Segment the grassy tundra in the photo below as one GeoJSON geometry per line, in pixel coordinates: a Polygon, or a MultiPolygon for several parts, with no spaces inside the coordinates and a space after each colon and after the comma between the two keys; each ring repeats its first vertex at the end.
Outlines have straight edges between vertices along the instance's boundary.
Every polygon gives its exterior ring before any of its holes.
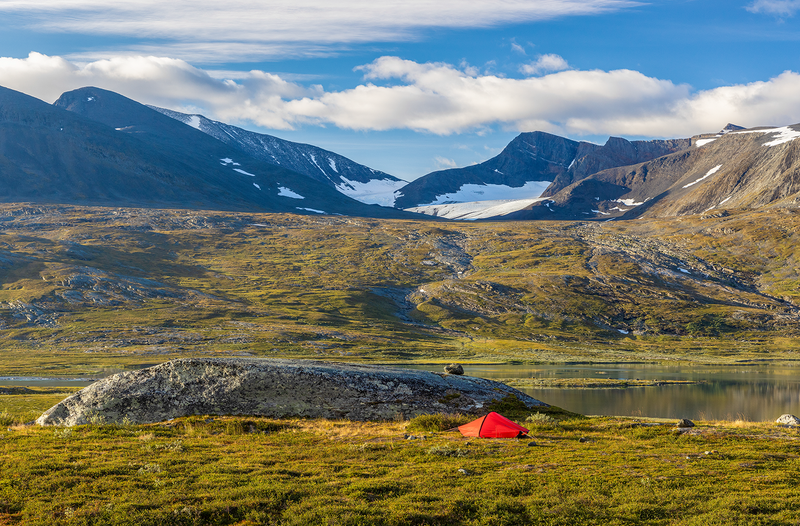
{"type": "Polygon", "coordinates": [[[564,524],[792,524],[800,520],[800,449],[796,431],[765,423],[701,422],[688,433],[678,434],[672,425],[643,425],[640,420],[616,418],[587,418],[557,412],[535,415],[526,423],[524,414],[512,414],[531,430],[530,439],[468,439],[439,429],[467,420],[463,418],[419,418],[410,422],[367,423],[319,420],[271,420],[256,418],[194,417],[148,426],[89,425],[72,428],[41,428],[13,423],[43,410],[52,400],[53,393],[8,395],[12,409],[1,415],[9,429],[0,434],[0,524],[129,524],[133,525],[252,524],[482,524],[491,525],[564,524]]]}
{"type": "Polygon", "coordinates": [[[518,362],[535,363],[645,361],[649,362],[724,363],[797,362],[800,288],[800,215],[790,211],[740,212],[721,217],[602,223],[462,223],[387,221],[334,217],[213,213],[209,212],[5,205],[0,210],[0,367],[4,375],[90,376],[187,355],[294,357],[388,363],[405,362],[518,362]]]}

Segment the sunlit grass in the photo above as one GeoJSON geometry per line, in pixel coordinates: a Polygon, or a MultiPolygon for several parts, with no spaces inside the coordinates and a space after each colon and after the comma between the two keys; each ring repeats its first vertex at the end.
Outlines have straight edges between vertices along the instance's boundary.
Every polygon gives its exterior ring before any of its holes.
{"type": "Polygon", "coordinates": [[[611,417],[579,418],[541,414],[520,422],[531,430],[529,439],[475,439],[426,427],[423,438],[409,422],[363,422],[196,416],[148,426],[93,425],[70,428],[15,426],[1,434],[3,461],[0,465],[0,521],[10,524],[251,524],[265,523],[298,524],[672,524],[728,523],[732,516],[740,524],[791,523],[800,520],[796,468],[800,458],[795,442],[796,432],[766,423],[699,421],[689,433],[677,433],[673,422],[611,417]]]}

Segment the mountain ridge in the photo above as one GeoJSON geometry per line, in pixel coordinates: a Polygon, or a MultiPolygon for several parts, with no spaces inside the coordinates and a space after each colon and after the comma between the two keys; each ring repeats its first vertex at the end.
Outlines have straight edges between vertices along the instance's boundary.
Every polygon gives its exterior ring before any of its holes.
{"type": "Polygon", "coordinates": [[[482,163],[467,167],[432,172],[410,183],[399,190],[395,206],[406,209],[439,204],[481,200],[481,194],[489,189],[480,188],[495,185],[507,187],[506,196],[496,196],[495,199],[527,199],[551,196],[571,184],[603,169],[637,163],[689,148],[691,144],[690,139],[679,139],[644,141],[631,141],[613,136],[603,145],[575,141],[544,132],[523,132],[510,142],[500,154],[482,163]],[[467,198],[470,191],[477,199],[467,198]]]}
{"type": "Polygon", "coordinates": [[[389,174],[357,163],[346,157],[313,145],[289,141],[270,135],[253,132],[231,125],[210,119],[198,114],[187,114],[154,106],[147,106],[158,112],[195,128],[229,145],[237,147],[259,160],[295,171],[329,185],[346,195],[367,204],[378,204],[384,206],[392,206],[394,201],[392,193],[408,183],[389,174]]]}
{"type": "MultiPolygon", "coordinates": [[[[147,192],[148,200],[160,205],[197,208],[306,213],[333,213],[371,217],[411,217],[388,209],[361,203],[333,190],[329,186],[290,170],[265,163],[225,144],[210,136],[117,93],[93,87],[85,87],[65,93],[52,105],[53,109],[102,126],[108,136],[137,144],[140,151],[138,165],[147,165],[149,158],[157,158],[169,176],[147,192]],[[203,198],[194,200],[183,199],[169,189],[170,181],[178,181],[189,194],[203,193],[203,198]],[[235,194],[235,203],[229,197],[231,193],[235,194]]],[[[98,152],[99,155],[113,155],[113,152],[98,152]]],[[[137,175],[131,174],[128,178],[135,179],[137,175]]]]}
{"type": "Polygon", "coordinates": [[[557,192],[546,200],[509,215],[508,219],[632,219],[640,217],[673,217],[736,208],[757,208],[767,206],[792,206],[800,200],[800,143],[794,140],[800,137],[800,124],[773,128],[762,127],[743,130],[731,130],[694,137],[692,148],[643,163],[600,171],[557,192]]]}

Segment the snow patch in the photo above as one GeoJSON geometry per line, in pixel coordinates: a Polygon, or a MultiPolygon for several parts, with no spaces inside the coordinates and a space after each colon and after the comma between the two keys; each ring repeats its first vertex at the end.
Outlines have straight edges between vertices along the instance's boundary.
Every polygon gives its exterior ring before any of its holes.
{"type": "Polygon", "coordinates": [[[386,179],[372,179],[368,182],[351,181],[343,176],[340,176],[342,182],[334,186],[341,193],[366,204],[377,204],[382,206],[393,207],[397,195],[394,193],[407,184],[407,181],[386,179]]]}
{"type": "Polygon", "coordinates": [[[306,208],[296,207],[296,209],[301,210],[308,211],[320,214],[326,214],[326,212],[324,211],[319,210],[310,208],[306,208]]]}
{"type": "Polygon", "coordinates": [[[420,206],[424,206],[481,201],[512,200],[527,199],[534,199],[538,198],[552,182],[546,181],[527,181],[523,187],[513,187],[505,185],[499,185],[489,184],[485,185],[473,184],[466,184],[461,186],[458,191],[441,195],[437,195],[434,201],[420,206]]]}
{"type": "Polygon", "coordinates": [[[503,175],[505,174],[497,169],[494,169],[494,173],[495,172],[499,174],[503,175]]]}
{"type": "Polygon", "coordinates": [[[688,274],[690,274],[690,271],[684,268],[679,267],[678,270],[683,273],[688,274]]]}
{"type": "Polygon", "coordinates": [[[700,139],[696,141],[696,147],[701,147],[705,145],[709,144],[715,141],[716,141],[719,136],[716,136],[716,137],[704,139],[700,139]]]}
{"type": "Polygon", "coordinates": [[[95,97],[91,97],[91,96],[87,98],[87,102],[91,102],[95,100],[95,97]]]}
{"type": "Polygon", "coordinates": [[[428,205],[404,209],[407,211],[455,220],[475,220],[503,216],[523,209],[543,200],[541,197],[532,199],[506,200],[493,200],[443,204],[439,205],[428,205]]]}
{"type": "MultiPolygon", "coordinates": [[[[634,207],[644,204],[644,201],[640,202],[637,202],[633,199],[618,199],[613,202],[616,202],[621,203],[627,206],[634,207]]],[[[596,200],[598,199],[597,197],[596,200]]]]}
{"type": "Polygon", "coordinates": [[[717,166],[711,169],[702,177],[698,179],[693,182],[683,186],[683,188],[687,188],[692,186],[706,179],[717,172],[721,169],[722,165],[717,165],[717,166]]]}
{"type": "Polygon", "coordinates": [[[777,135],[773,140],[763,144],[762,146],[771,147],[790,142],[800,137],[800,132],[797,131],[788,126],[758,130],[751,130],[732,132],[737,134],[754,133],[774,134],[777,135]]]}
{"type": "Polygon", "coordinates": [[[327,176],[327,174],[318,164],[314,154],[312,153],[309,154],[312,162],[323,174],[327,176]]]}
{"type": "Polygon", "coordinates": [[[599,210],[592,209],[591,211],[594,213],[598,213],[604,215],[609,215],[611,214],[607,212],[603,212],[599,210]]]}
{"type": "Polygon", "coordinates": [[[194,128],[199,130],[201,121],[200,116],[196,115],[191,115],[189,118],[188,122],[186,122],[186,124],[194,128]]]}
{"type": "Polygon", "coordinates": [[[629,331],[622,329],[617,329],[618,332],[625,335],[629,334],[629,331]]]}
{"type": "Polygon", "coordinates": [[[260,184],[259,186],[257,183],[253,183],[253,187],[254,185],[257,189],[261,190],[260,184]]]}
{"type": "Polygon", "coordinates": [[[295,199],[304,199],[304,196],[300,195],[288,188],[279,185],[278,190],[279,190],[278,195],[280,196],[287,197],[295,199]]]}
{"type": "Polygon", "coordinates": [[[234,168],[233,170],[241,174],[253,177],[255,177],[255,175],[238,168],[234,168]]]}
{"type": "Polygon", "coordinates": [[[338,171],[335,160],[331,158],[329,158],[329,163],[331,167],[334,172],[338,173],[338,171]]]}
{"type": "Polygon", "coordinates": [[[569,170],[570,169],[574,166],[577,158],[576,158],[572,160],[572,161],[569,165],[567,169],[569,170]]]}
{"type": "Polygon", "coordinates": [[[238,163],[234,162],[231,158],[223,158],[219,160],[223,165],[227,165],[226,166],[230,164],[234,166],[240,166],[240,163],[238,163]]]}

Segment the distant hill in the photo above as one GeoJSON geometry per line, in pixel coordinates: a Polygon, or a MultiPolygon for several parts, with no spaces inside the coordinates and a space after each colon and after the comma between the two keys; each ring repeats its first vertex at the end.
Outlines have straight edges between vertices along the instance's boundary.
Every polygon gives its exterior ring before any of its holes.
{"type": "Polygon", "coordinates": [[[290,208],[280,205],[276,199],[252,197],[252,182],[233,179],[211,160],[198,162],[168,148],[157,148],[130,135],[12,90],[0,88],[0,202],[68,203],[147,206],[166,205],[191,207],[215,205],[224,209],[290,208]]]}
{"type": "Polygon", "coordinates": [[[134,206],[309,213],[332,213],[378,217],[404,217],[402,212],[361,203],[345,196],[326,185],[296,172],[260,161],[199,131],[121,95],[97,88],[83,88],[63,94],[53,106],[9,89],[0,89],[0,200],[7,202],[20,201],[125,206],[134,206]]]}
{"type": "Polygon", "coordinates": [[[191,115],[151,106],[154,110],[191,126],[231,146],[235,147],[264,162],[292,170],[327,184],[344,194],[365,203],[392,206],[394,200],[393,193],[408,183],[393,176],[357,163],[343,156],[312,145],[288,141],[270,135],[251,132],[235,126],[208,119],[201,115],[191,115]]]}
{"type": "Polygon", "coordinates": [[[641,141],[628,141],[621,138],[611,137],[604,146],[583,142],[579,142],[543,132],[520,133],[498,156],[473,166],[432,172],[410,183],[399,190],[395,206],[401,208],[410,208],[428,205],[494,200],[528,199],[551,195],[575,182],[604,169],[638,163],[688,148],[692,142],[688,139],[641,141]]]}
{"type": "Polygon", "coordinates": [[[562,219],[664,217],[709,213],[726,209],[792,205],[800,202],[800,141],[800,125],[742,130],[736,126],[730,125],[717,134],[694,137],[691,148],[643,163],[603,170],[554,192],[547,200],[535,203],[522,210],[509,215],[508,219],[562,219]]]}

